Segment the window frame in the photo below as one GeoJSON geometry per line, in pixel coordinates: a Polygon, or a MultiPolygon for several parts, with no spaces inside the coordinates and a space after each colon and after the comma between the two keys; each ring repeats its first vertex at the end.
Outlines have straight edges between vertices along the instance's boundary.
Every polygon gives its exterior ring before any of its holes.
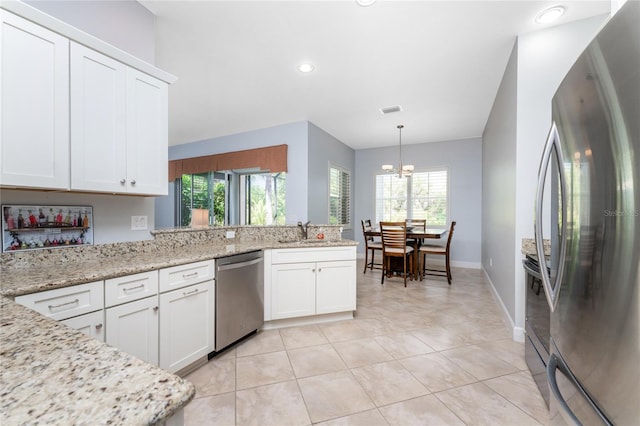
{"type": "MultiPolygon", "coordinates": [[[[435,224],[427,219],[427,227],[432,228],[446,227],[450,222],[451,184],[451,172],[449,166],[437,166],[413,171],[412,176],[404,178],[406,186],[406,195],[404,199],[405,205],[406,218],[417,218],[414,214],[413,210],[414,196],[414,176],[420,174],[440,172],[446,172],[446,199],[445,204],[446,212],[444,224],[435,224]]],[[[388,219],[378,217],[378,177],[381,176],[397,177],[397,175],[384,173],[376,173],[374,176],[374,191],[373,210],[376,223],[388,219]]]]}
{"type": "MultiPolygon", "coordinates": [[[[343,202],[341,202],[341,216],[347,218],[347,222],[334,224],[333,225],[338,225],[343,227],[343,229],[352,229],[352,193],[353,195],[352,187],[353,183],[351,170],[333,163],[329,161],[328,165],[327,194],[327,224],[332,225],[331,218],[332,216],[332,201],[334,197],[332,197],[332,170],[335,170],[341,175],[341,180],[344,175],[348,176],[348,180],[346,188],[347,192],[346,196],[342,193],[337,197],[341,200],[347,200],[346,213],[344,210],[343,202]]],[[[339,183],[340,188],[344,188],[344,184],[339,183]]]]}

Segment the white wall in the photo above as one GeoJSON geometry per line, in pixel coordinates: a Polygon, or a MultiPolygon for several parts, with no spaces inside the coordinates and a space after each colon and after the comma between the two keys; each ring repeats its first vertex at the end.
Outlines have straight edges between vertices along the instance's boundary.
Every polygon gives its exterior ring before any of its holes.
{"type": "MultiPolygon", "coordinates": [[[[449,219],[457,221],[456,229],[452,242],[451,254],[453,266],[480,267],[481,257],[482,159],[482,145],[480,137],[462,140],[407,145],[403,145],[403,161],[414,165],[416,171],[445,166],[449,167],[450,185],[449,219]]],[[[356,170],[355,177],[355,220],[359,227],[361,219],[375,218],[375,176],[381,173],[381,164],[388,164],[391,158],[395,163],[398,156],[398,145],[384,148],[357,150],[355,157],[356,170]]],[[[360,242],[358,250],[363,253],[364,244],[360,226],[355,233],[356,240],[360,242]]]]}
{"type": "Polygon", "coordinates": [[[484,238],[483,269],[487,272],[514,326],[514,339],[523,340],[525,306],[524,275],[522,267],[521,243],[523,238],[533,238],[533,210],[539,161],[551,122],[551,99],[562,79],[580,54],[597,33],[607,15],[591,18],[523,35],[518,38],[515,79],[516,88],[513,92],[513,62],[509,64],[503,78],[504,90],[498,93],[492,113],[485,129],[486,151],[509,153],[497,158],[486,158],[483,166],[485,174],[489,180],[483,189],[483,199],[486,203],[500,192],[498,178],[488,178],[501,170],[515,170],[515,186],[504,195],[504,210],[486,206],[484,220],[484,238]],[[493,272],[488,259],[494,260],[493,270],[498,256],[511,264],[503,266],[507,274],[493,272]],[[498,223],[504,223],[503,232],[514,236],[509,240],[493,236],[498,223]],[[513,108],[514,102],[516,114],[515,141],[510,136],[513,130],[507,123],[514,120],[513,108]],[[502,253],[503,245],[510,246],[508,254],[502,253]]]}
{"type": "MultiPolygon", "coordinates": [[[[35,7],[140,58],[152,63],[155,54],[154,33],[154,16],[134,0],[125,1],[27,1],[30,5],[35,7]]],[[[148,217],[149,230],[154,228],[154,199],[147,197],[116,196],[110,195],[77,194],[62,192],[25,191],[2,189],[0,193],[0,201],[4,204],[14,204],[19,203],[39,205],[55,204],[62,205],[93,205],[94,227],[94,244],[152,239],[148,231],[131,231],[131,215],[143,215],[148,217]]]]}

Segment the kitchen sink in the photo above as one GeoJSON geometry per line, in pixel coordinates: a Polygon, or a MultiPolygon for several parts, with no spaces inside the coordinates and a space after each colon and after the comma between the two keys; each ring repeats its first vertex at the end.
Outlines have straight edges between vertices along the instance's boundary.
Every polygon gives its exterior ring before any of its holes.
{"type": "Polygon", "coordinates": [[[324,243],[328,243],[332,242],[331,240],[323,239],[308,239],[304,240],[279,240],[279,243],[288,244],[298,244],[302,245],[313,244],[324,243]]]}

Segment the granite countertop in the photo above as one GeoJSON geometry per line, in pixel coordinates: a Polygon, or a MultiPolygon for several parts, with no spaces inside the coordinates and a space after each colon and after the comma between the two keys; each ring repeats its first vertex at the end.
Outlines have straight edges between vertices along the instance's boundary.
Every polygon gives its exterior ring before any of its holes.
{"type": "Polygon", "coordinates": [[[28,424],[64,425],[71,424],[153,424],[167,419],[191,400],[195,394],[195,388],[190,382],[89,337],[82,333],[15,303],[4,297],[0,297],[0,421],[1,425],[28,424]]]}
{"type": "MultiPolygon", "coordinates": [[[[355,241],[330,238],[322,241],[254,240],[229,242],[221,238],[217,229],[196,233],[166,232],[150,241],[43,251],[36,253],[3,253],[0,271],[0,421],[1,425],[30,424],[64,425],[74,423],[109,424],[151,424],[164,421],[186,405],[195,396],[195,388],[191,383],[156,366],[147,363],[12,301],[15,296],[96,281],[256,250],[283,248],[303,248],[358,245],[355,241]]],[[[283,228],[279,237],[293,234],[291,229],[283,228]]],[[[264,228],[260,232],[269,233],[270,229],[264,228]]]]}
{"type": "Polygon", "coordinates": [[[113,253],[105,252],[99,258],[84,260],[76,260],[56,264],[54,268],[47,264],[42,266],[35,264],[28,268],[0,268],[1,279],[0,286],[0,295],[12,298],[21,295],[127,275],[231,255],[256,250],[280,248],[305,248],[337,246],[355,246],[357,242],[349,240],[329,240],[318,242],[311,242],[301,243],[297,241],[283,243],[276,241],[254,241],[225,244],[218,242],[208,242],[182,246],[178,250],[161,248],[143,252],[132,252],[124,254],[120,251],[113,253]]]}
{"type": "MultiPolygon", "coordinates": [[[[524,255],[536,254],[536,243],[535,239],[531,238],[523,238],[522,241],[521,253],[524,255]]],[[[543,241],[543,245],[545,254],[550,254],[550,240],[546,239],[543,241]]]]}

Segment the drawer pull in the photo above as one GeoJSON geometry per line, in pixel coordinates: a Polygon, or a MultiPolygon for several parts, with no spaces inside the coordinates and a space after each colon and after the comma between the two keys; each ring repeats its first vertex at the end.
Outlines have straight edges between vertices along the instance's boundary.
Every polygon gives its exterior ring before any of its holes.
{"type": "Polygon", "coordinates": [[[61,307],[70,305],[77,304],[79,303],[79,299],[75,299],[75,300],[67,302],[57,305],[48,305],[49,310],[53,310],[61,307]]]}
{"type": "Polygon", "coordinates": [[[193,290],[188,292],[183,292],[183,295],[186,296],[194,294],[198,292],[199,291],[197,288],[193,290]]]}
{"type": "Polygon", "coordinates": [[[140,285],[129,288],[123,288],[123,292],[128,293],[126,292],[131,292],[131,291],[139,289],[143,289],[145,286],[144,284],[140,284],[140,285]]]}
{"type": "Polygon", "coordinates": [[[153,311],[156,312],[160,309],[158,308],[160,307],[156,306],[154,308],[153,306],[153,311]]]}
{"type": "Polygon", "coordinates": [[[96,330],[101,330],[103,326],[103,324],[98,324],[95,326],[96,330]]]}
{"type": "Polygon", "coordinates": [[[198,271],[197,271],[190,273],[181,275],[186,279],[186,278],[197,277],[198,275],[198,271]]]}

